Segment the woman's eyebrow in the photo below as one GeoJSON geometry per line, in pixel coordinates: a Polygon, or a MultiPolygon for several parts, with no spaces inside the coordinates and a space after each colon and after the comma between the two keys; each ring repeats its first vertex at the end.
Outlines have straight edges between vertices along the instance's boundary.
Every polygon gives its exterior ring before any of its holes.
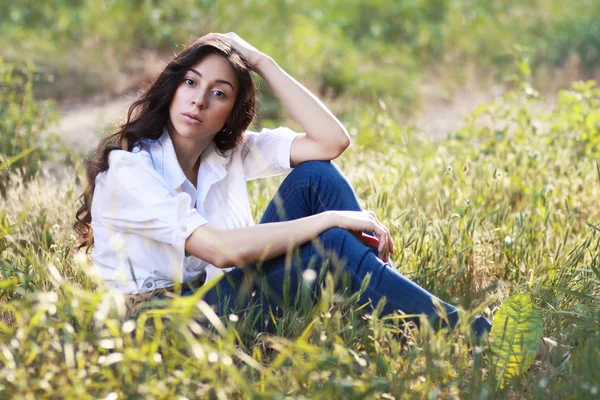
{"type": "MultiPolygon", "coordinates": [[[[229,85],[234,92],[235,90],[233,86],[229,81],[221,79],[218,79],[214,81],[229,85]]],[[[196,74],[200,77],[202,77],[202,74],[196,70],[192,68],[189,68],[189,70],[196,74]]]]}

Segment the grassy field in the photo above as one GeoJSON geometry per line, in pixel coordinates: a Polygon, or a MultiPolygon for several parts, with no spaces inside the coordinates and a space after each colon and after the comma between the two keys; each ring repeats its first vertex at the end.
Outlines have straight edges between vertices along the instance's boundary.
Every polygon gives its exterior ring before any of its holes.
{"type": "MultiPolygon", "coordinates": [[[[565,78],[554,70],[575,59],[575,78],[593,76],[600,59],[599,0],[560,1],[552,0],[351,1],[250,0],[242,2],[121,0],[99,1],[71,0],[25,1],[0,3],[0,351],[0,398],[211,399],[245,398],[286,399],[439,399],[592,399],[600,397],[600,89],[594,81],[577,80],[566,89],[550,93],[557,105],[551,106],[536,89],[563,87],[565,78]],[[194,37],[210,31],[234,31],[268,54],[327,101],[352,134],[352,145],[336,162],[350,180],[364,208],[374,211],[392,232],[397,251],[392,258],[397,269],[444,300],[458,305],[465,312],[456,330],[433,332],[425,322],[419,329],[401,324],[401,318],[364,314],[356,300],[325,290],[319,304],[288,311],[276,324],[276,335],[257,335],[236,315],[220,321],[201,301],[202,289],[193,297],[158,302],[126,321],[123,296],[105,291],[85,253],[75,252],[74,216],[83,181],[83,155],[44,134],[57,118],[54,101],[128,92],[155,72],[157,61],[194,37]],[[432,76],[434,90],[442,92],[474,77],[503,87],[497,102],[480,105],[457,130],[438,140],[404,122],[418,107],[420,93],[432,76]],[[542,334],[575,348],[569,360],[559,366],[532,360],[538,338],[542,334]],[[469,319],[480,312],[495,322],[493,332],[481,343],[475,343],[468,329],[469,319]],[[195,320],[210,321],[210,330],[195,320]]],[[[283,177],[249,182],[253,217],[259,219],[283,177]]],[[[260,124],[275,126],[287,120],[278,100],[262,84],[260,124]]]]}
{"type": "MultiPolygon", "coordinates": [[[[80,190],[75,174],[82,173],[80,162],[66,169],[63,179],[41,174],[25,186],[16,172],[3,172],[8,192],[0,202],[0,295],[2,318],[0,324],[0,390],[3,398],[241,398],[596,398],[600,389],[600,305],[599,214],[600,90],[592,83],[576,83],[571,90],[560,92],[558,108],[548,113],[536,112],[537,92],[522,81],[498,103],[481,106],[466,122],[465,127],[442,141],[430,142],[420,133],[401,128],[382,106],[369,108],[345,122],[353,136],[353,144],[337,162],[350,179],[366,209],[374,210],[392,231],[398,252],[392,257],[398,269],[437,295],[466,309],[466,319],[478,311],[493,319],[499,306],[515,293],[529,296],[541,316],[545,335],[576,347],[569,361],[557,368],[536,362],[527,370],[500,385],[499,362],[488,341],[474,348],[464,322],[455,331],[405,330],[393,319],[351,312],[361,305],[326,291],[318,306],[299,312],[290,311],[277,324],[277,336],[254,335],[235,316],[219,323],[196,297],[174,299],[142,312],[136,320],[123,321],[123,297],[105,292],[96,282],[86,256],[73,250],[75,239],[70,227],[74,216],[74,201],[80,190]],[[214,329],[204,330],[192,317],[213,319],[214,329]]],[[[280,181],[276,179],[255,181],[249,187],[257,220],[280,181]]]]}

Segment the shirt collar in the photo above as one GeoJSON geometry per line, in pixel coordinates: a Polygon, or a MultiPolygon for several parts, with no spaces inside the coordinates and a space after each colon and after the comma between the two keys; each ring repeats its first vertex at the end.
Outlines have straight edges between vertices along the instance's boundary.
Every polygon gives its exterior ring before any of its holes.
{"type": "MultiPolygon", "coordinates": [[[[158,141],[158,146],[150,146],[150,152],[154,167],[161,175],[173,190],[183,185],[187,178],[181,168],[177,159],[173,143],[166,128],[164,128],[163,132],[158,141]]],[[[213,171],[217,175],[215,182],[223,179],[227,173],[225,166],[229,160],[229,157],[225,157],[219,154],[213,141],[212,140],[202,154],[201,164],[213,171]]]]}

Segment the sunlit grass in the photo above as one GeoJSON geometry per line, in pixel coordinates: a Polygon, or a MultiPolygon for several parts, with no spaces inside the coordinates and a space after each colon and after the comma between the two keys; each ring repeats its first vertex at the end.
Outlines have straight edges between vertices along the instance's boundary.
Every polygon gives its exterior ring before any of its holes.
{"type": "MultiPolygon", "coordinates": [[[[201,295],[158,302],[128,322],[123,320],[125,309],[122,295],[106,293],[95,281],[86,256],[73,251],[75,240],[71,226],[79,189],[74,183],[75,170],[63,181],[40,175],[25,187],[15,174],[4,199],[0,199],[0,297],[2,317],[0,321],[0,389],[7,398],[73,397],[90,398],[276,398],[474,398],[595,398],[600,390],[600,360],[598,327],[600,323],[599,195],[600,92],[591,85],[579,84],[575,90],[562,93],[559,108],[548,114],[534,113],[535,93],[526,84],[495,105],[482,106],[462,130],[439,142],[429,142],[423,135],[397,125],[382,109],[373,109],[344,122],[353,134],[353,144],[337,162],[353,185],[365,209],[373,210],[392,231],[397,250],[392,259],[399,270],[438,296],[465,309],[465,317],[454,331],[432,332],[425,323],[419,330],[401,325],[402,316],[384,317],[355,311],[362,305],[326,290],[319,304],[288,311],[275,325],[276,335],[256,335],[244,320],[231,315],[209,329],[193,319],[216,320],[200,300],[201,295]],[[543,317],[545,335],[576,347],[569,362],[558,368],[538,364],[500,390],[494,380],[495,368],[486,352],[486,343],[473,347],[467,318],[481,312],[491,318],[504,299],[515,293],[529,293],[543,317]]],[[[280,179],[255,181],[249,185],[255,220],[259,220],[280,179]]]]}

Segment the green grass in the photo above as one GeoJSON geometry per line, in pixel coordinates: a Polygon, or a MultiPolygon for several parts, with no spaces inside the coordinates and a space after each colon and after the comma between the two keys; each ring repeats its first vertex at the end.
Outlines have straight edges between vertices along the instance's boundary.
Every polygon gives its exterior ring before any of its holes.
{"type": "Polygon", "coordinates": [[[160,2],[149,0],[44,0],[0,3],[0,56],[19,65],[28,60],[39,66],[43,75],[36,86],[37,93],[48,97],[73,99],[101,93],[112,94],[135,89],[149,77],[147,53],[159,53],[164,60],[173,53],[173,49],[211,31],[234,31],[279,62],[294,76],[304,83],[310,79],[323,95],[350,95],[372,103],[382,96],[404,106],[413,104],[419,95],[419,88],[431,76],[454,83],[458,80],[471,80],[464,65],[475,65],[481,80],[500,76],[513,65],[511,55],[516,45],[526,48],[537,71],[561,65],[573,54],[580,59],[581,74],[592,72],[600,60],[600,31],[596,22],[600,16],[597,0],[576,0],[565,7],[563,0],[508,0],[500,1],[466,0],[414,0],[410,1],[382,0],[366,2],[359,0],[241,0],[226,1],[164,0],[160,2]]]}
{"type": "MultiPolygon", "coordinates": [[[[352,183],[365,209],[374,210],[393,234],[397,249],[393,259],[399,270],[435,294],[466,309],[464,321],[453,331],[432,332],[426,325],[420,330],[403,329],[397,318],[383,318],[354,311],[362,305],[326,290],[319,305],[289,312],[276,325],[276,336],[255,335],[242,321],[228,319],[207,331],[191,318],[215,317],[199,305],[199,296],[168,301],[142,312],[135,321],[123,321],[124,304],[121,296],[107,293],[97,283],[87,257],[74,251],[75,238],[70,226],[74,217],[76,197],[82,189],[75,184],[76,171],[67,169],[62,179],[39,175],[26,185],[13,173],[5,197],[0,200],[0,390],[3,398],[265,398],[596,398],[600,389],[600,251],[600,166],[600,90],[592,83],[577,83],[572,90],[560,92],[558,108],[546,114],[536,110],[537,93],[523,82],[496,104],[483,105],[466,120],[465,128],[440,141],[429,142],[422,133],[401,127],[381,108],[368,109],[345,121],[353,136],[353,144],[337,162],[352,183]],[[485,343],[473,348],[468,330],[468,317],[481,312],[491,318],[503,301],[513,294],[529,294],[543,319],[544,335],[576,347],[569,362],[558,368],[537,364],[500,388],[495,379],[497,369],[485,343]]],[[[249,186],[254,218],[258,220],[282,178],[252,182],[249,186]]]]}

